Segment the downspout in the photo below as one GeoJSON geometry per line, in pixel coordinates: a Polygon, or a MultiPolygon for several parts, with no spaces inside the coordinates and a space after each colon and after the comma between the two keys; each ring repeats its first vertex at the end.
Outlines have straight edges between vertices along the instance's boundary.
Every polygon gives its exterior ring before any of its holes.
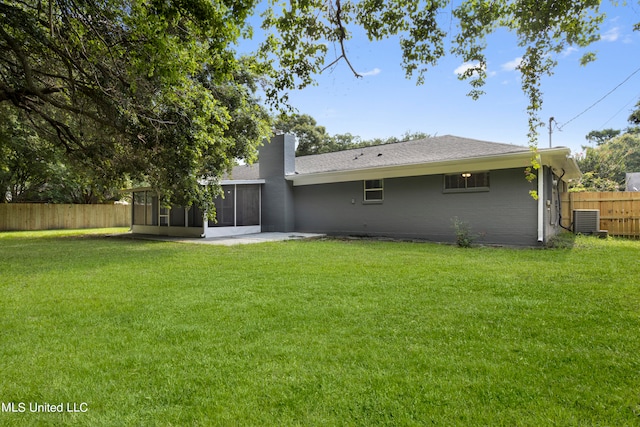
{"type": "Polygon", "coordinates": [[[544,214],[545,210],[544,183],[544,166],[540,165],[538,176],[538,187],[537,191],[538,199],[538,223],[537,227],[538,233],[538,242],[543,244],[544,240],[544,214]]]}
{"type": "MultiPolygon", "coordinates": [[[[558,194],[558,222],[560,227],[571,232],[573,231],[572,228],[573,225],[570,221],[569,227],[564,226],[562,223],[563,218],[562,215],[562,200],[560,190],[559,192],[559,188],[557,192],[558,194]]],[[[559,185],[566,172],[563,168],[562,170],[562,174],[558,179],[558,181],[559,185]]],[[[571,216],[571,208],[569,208],[569,213],[571,216]]]]}
{"type": "Polygon", "coordinates": [[[203,222],[202,233],[200,234],[200,238],[206,238],[207,236],[208,225],[208,221],[206,213],[203,210],[202,212],[202,218],[203,222]]]}

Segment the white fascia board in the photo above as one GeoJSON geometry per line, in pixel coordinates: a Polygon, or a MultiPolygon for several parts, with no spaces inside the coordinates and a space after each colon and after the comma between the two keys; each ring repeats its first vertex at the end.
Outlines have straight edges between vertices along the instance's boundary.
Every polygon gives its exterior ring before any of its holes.
{"type": "Polygon", "coordinates": [[[566,182],[578,179],[582,176],[582,174],[575,158],[571,156],[571,152],[569,148],[563,147],[556,148],[539,150],[541,158],[542,164],[551,167],[556,176],[562,176],[562,180],[566,182]]]}
{"type": "Polygon", "coordinates": [[[224,180],[220,181],[220,185],[241,185],[260,184],[265,184],[265,180],[263,179],[256,179],[254,180],[224,180]]]}
{"type": "Polygon", "coordinates": [[[144,187],[138,187],[123,189],[120,190],[120,192],[130,192],[145,191],[149,191],[153,190],[153,188],[148,186],[144,187]]]}
{"type": "Polygon", "coordinates": [[[286,175],[286,179],[292,181],[294,186],[353,181],[373,179],[430,175],[504,169],[530,166],[532,157],[532,152],[521,152],[504,155],[480,157],[447,161],[416,164],[409,164],[349,170],[306,174],[298,174],[286,175]]]}

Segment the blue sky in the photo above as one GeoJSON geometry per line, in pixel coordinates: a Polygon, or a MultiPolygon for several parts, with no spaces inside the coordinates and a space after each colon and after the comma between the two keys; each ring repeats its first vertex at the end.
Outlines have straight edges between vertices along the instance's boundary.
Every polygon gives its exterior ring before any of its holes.
{"type": "MultiPolygon", "coordinates": [[[[521,90],[519,73],[514,69],[523,52],[517,45],[514,36],[504,31],[488,39],[487,53],[489,78],[484,89],[486,93],[476,102],[466,95],[470,88],[468,83],[457,79],[456,71],[465,65],[458,57],[448,56],[426,73],[424,85],[416,86],[415,79],[407,80],[401,66],[401,55],[397,38],[373,43],[357,35],[346,44],[351,63],[364,77],[356,80],[344,61],[316,77],[318,85],[290,93],[290,103],[302,114],[309,114],[331,134],[348,133],[367,139],[379,137],[400,136],[406,132],[425,132],[435,136],[448,134],[498,142],[528,145],[527,100],[521,90]]],[[[633,24],[640,21],[640,7],[637,3],[613,8],[606,0],[602,7],[608,14],[601,28],[601,40],[586,49],[565,51],[557,57],[558,65],[553,75],[543,79],[544,104],[540,116],[543,121],[555,117],[552,139],[553,146],[566,146],[578,153],[586,143],[585,136],[589,131],[610,128],[622,129],[627,126],[627,118],[640,97],[640,32],[633,32],[633,24]],[[596,51],[598,60],[585,66],[579,65],[580,58],[587,51],[596,51]],[[585,111],[630,76],[627,81],[586,112],[585,111]]],[[[548,128],[540,128],[539,147],[549,147],[548,128]]]]}

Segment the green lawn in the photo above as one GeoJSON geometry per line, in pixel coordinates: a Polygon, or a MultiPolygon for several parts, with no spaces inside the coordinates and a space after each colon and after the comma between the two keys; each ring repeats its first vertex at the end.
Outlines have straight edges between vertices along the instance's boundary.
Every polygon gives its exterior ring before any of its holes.
{"type": "Polygon", "coordinates": [[[570,249],[459,248],[447,245],[364,241],[296,241],[227,247],[129,240],[64,232],[0,233],[0,372],[0,425],[174,426],[199,425],[244,426],[440,425],[573,426],[640,426],[640,242],[579,238],[570,249]],[[87,412],[30,412],[30,404],[75,405],[87,412]],[[10,402],[25,405],[23,413],[8,412],[10,402]]]}

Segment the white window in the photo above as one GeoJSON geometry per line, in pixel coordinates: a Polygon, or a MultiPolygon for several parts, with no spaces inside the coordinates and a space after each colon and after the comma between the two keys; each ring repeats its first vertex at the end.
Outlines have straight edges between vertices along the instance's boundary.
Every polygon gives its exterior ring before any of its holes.
{"type": "Polygon", "coordinates": [[[363,200],[366,202],[382,202],[384,197],[383,182],[382,178],[377,180],[364,180],[364,196],[363,200]]]}
{"type": "Polygon", "coordinates": [[[489,191],[489,172],[466,172],[462,173],[444,175],[444,192],[461,192],[484,191],[489,191]]]}

